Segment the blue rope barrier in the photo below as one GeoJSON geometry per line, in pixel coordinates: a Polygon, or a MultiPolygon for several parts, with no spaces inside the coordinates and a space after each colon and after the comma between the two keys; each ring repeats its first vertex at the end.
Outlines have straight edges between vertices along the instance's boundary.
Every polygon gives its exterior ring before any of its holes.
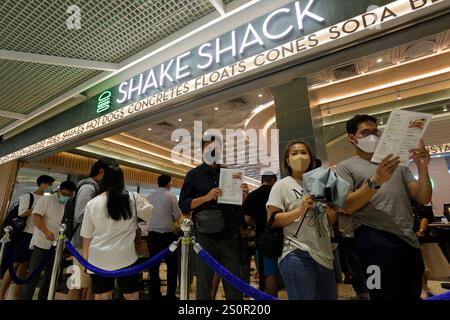
{"type": "Polygon", "coordinates": [[[257,300],[279,300],[272,296],[258,290],[254,288],[234,275],[228,270],[221,265],[220,265],[206,250],[202,249],[197,253],[204,262],[224,280],[229,284],[238,290],[257,300]]]}
{"type": "Polygon", "coordinates": [[[450,291],[448,291],[444,293],[433,297],[428,298],[425,300],[433,300],[431,301],[436,300],[434,301],[441,300],[450,300],[450,291]]]}
{"type": "Polygon", "coordinates": [[[169,247],[165,249],[150,259],[143,263],[129,268],[112,271],[101,269],[91,264],[79,254],[77,250],[74,248],[70,242],[66,241],[66,247],[69,251],[84,267],[98,275],[105,277],[111,278],[124,277],[132,275],[137,274],[143,271],[151,268],[155,266],[159,263],[170,254],[172,253],[169,247]]]}
{"type": "Polygon", "coordinates": [[[22,279],[18,277],[14,268],[13,257],[13,253],[10,247],[10,243],[7,243],[5,248],[8,259],[7,260],[7,266],[12,280],[17,284],[22,285],[26,284],[31,281],[34,277],[41,273],[49,259],[52,255],[54,251],[55,247],[53,245],[48,251],[48,252],[44,258],[35,270],[31,272],[29,272],[26,278],[22,279]]]}

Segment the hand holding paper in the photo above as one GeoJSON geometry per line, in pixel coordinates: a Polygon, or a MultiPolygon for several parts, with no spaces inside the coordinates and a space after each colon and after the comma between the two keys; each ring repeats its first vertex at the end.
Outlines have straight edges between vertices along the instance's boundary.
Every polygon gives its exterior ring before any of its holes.
{"type": "Polygon", "coordinates": [[[413,153],[414,160],[418,163],[415,159],[420,159],[420,163],[426,163],[424,156],[424,145],[417,148],[431,120],[432,116],[431,114],[400,110],[392,111],[379,143],[372,158],[372,162],[381,163],[390,154],[400,157],[400,164],[406,165],[410,159],[410,153],[413,153]]]}
{"type": "Polygon", "coordinates": [[[416,164],[418,168],[427,167],[429,163],[430,159],[430,155],[428,151],[425,147],[425,142],[421,139],[419,144],[419,148],[414,148],[408,151],[411,153],[410,159],[414,161],[416,164]]]}

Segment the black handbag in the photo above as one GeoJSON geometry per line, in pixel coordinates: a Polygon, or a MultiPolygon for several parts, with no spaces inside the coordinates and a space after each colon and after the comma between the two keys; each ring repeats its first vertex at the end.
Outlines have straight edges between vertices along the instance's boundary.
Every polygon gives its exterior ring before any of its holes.
{"type": "MultiPolygon", "coordinates": [[[[282,254],[283,249],[284,237],[283,228],[272,228],[272,227],[276,214],[281,212],[274,212],[270,218],[267,226],[263,233],[258,237],[257,242],[257,247],[261,254],[266,257],[274,259],[279,258],[282,254]]],[[[306,217],[306,212],[303,217],[297,230],[296,237],[301,227],[306,217]]]]}
{"type": "Polygon", "coordinates": [[[266,228],[263,233],[258,236],[257,241],[257,247],[261,255],[270,258],[274,259],[280,257],[282,253],[284,237],[283,228],[272,228],[275,217],[278,212],[276,212],[271,215],[266,228]]]}

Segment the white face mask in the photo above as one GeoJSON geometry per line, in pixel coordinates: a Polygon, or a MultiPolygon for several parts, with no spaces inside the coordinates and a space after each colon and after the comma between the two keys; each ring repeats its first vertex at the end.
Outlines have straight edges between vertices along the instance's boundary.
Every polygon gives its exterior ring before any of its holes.
{"type": "Polygon", "coordinates": [[[370,153],[368,154],[374,153],[379,142],[379,137],[378,137],[374,135],[370,135],[361,139],[358,139],[358,143],[356,145],[360,150],[366,153],[370,153]]]}
{"type": "Polygon", "coordinates": [[[302,172],[302,173],[306,172],[306,171],[310,164],[310,157],[309,155],[305,155],[299,154],[300,155],[290,156],[288,159],[289,165],[293,171],[298,172],[302,172]]]}

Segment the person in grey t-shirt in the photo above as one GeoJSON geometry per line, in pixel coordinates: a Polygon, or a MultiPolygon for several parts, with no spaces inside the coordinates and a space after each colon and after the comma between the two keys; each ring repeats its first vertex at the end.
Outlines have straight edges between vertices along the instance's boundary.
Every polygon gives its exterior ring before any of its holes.
{"type": "Polygon", "coordinates": [[[408,167],[401,166],[399,156],[389,155],[379,164],[372,163],[371,159],[379,140],[380,133],[377,127],[377,119],[367,115],[358,115],[347,122],[347,131],[350,141],[355,147],[357,156],[346,160],[338,164],[336,168],[337,173],[350,184],[352,189],[347,198],[345,205],[345,211],[352,216],[353,225],[355,236],[355,251],[358,255],[367,280],[371,300],[388,299],[420,299],[423,269],[423,263],[417,239],[413,231],[413,218],[411,206],[411,198],[419,203],[424,204],[431,201],[432,191],[428,170],[430,156],[422,140],[419,148],[410,150],[411,158],[417,165],[419,177],[417,182],[408,167]]]}
{"type": "MultiPolygon", "coordinates": [[[[89,178],[80,181],[77,185],[77,191],[75,200],[74,217],[74,225],[76,228],[72,241],[72,245],[82,254],[83,241],[80,235],[81,225],[84,215],[84,213],[87,203],[95,197],[99,192],[100,186],[99,186],[103,178],[105,169],[115,160],[104,157],[95,162],[91,169],[89,178]]],[[[85,273],[81,271],[80,278],[80,288],[70,288],[68,295],[70,300],[81,300],[88,299],[88,290],[90,282],[90,277],[85,273]]],[[[83,268],[75,258],[73,263],[83,270],[83,268]]]]}

